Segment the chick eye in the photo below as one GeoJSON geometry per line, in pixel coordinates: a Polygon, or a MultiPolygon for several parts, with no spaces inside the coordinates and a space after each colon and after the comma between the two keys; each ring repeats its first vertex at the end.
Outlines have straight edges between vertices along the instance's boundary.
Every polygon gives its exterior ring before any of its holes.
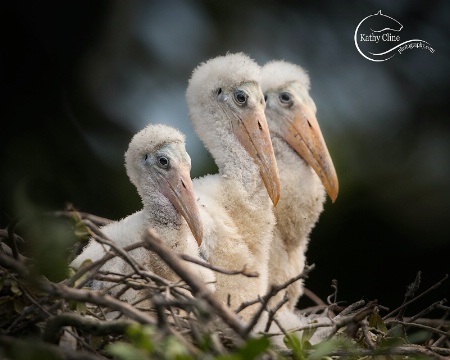
{"type": "Polygon", "coordinates": [[[291,95],[287,92],[282,92],[279,96],[279,98],[281,102],[286,104],[290,104],[292,101],[291,95]]]}
{"type": "Polygon", "coordinates": [[[158,165],[162,168],[167,169],[169,167],[170,163],[168,157],[164,156],[160,155],[162,156],[158,156],[157,159],[158,165]]]}
{"type": "Polygon", "coordinates": [[[236,101],[239,105],[243,105],[246,104],[248,97],[248,96],[244,91],[240,90],[239,90],[234,93],[234,97],[236,101]]]}

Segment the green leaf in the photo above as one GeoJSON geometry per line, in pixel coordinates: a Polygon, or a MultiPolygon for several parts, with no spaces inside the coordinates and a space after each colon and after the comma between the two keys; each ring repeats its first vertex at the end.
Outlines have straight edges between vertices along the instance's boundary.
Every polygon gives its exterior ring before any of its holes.
{"type": "Polygon", "coordinates": [[[85,302],[76,302],[76,310],[79,314],[84,315],[87,313],[87,307],[85,302]]]}
{"type": "Polygon", "coordinates": [[[16,295],[22,295],[22,292],[18,286],[18,283],[16,281],[12,280],[10,280],[11,287],[11,291],[16,295]]]}
{"type": "Polygon", "coordinates": [[[117,343],[114,343],[107,346],[106,350],[117,359],[122,360],[141,360],[148,359],[148,356],[141,350],[130,344],[119,342],[117,343]]]}
{"type": "Polygon", "coordinates": [[[145,326],[138,324],[133,324],[127,328],[127,333],[130,338],[131,342],[139,348],[151,353],[155,350],[155,346],[152,340],[156,334],[156,330],[153,326],[145,325],[145,326]]]}
{"type": "Polygon", "coordinates": [[[256,359],[260,355],[264,353],[270,347],[270,342],[268,338],[264,337],[258,338],[252,338],[246,341],[243,347],[238,350],[237,354],[241,356],[241,358],[247,360],[256,359]]]}
{"type": "Polygon", "coordinates": [[[14,309],[18,314],[22,314],[23,311],[25,307],[25,304],[19,299],[15,299],[13,303],[14,305],[14,309]]]}
{"type": "Polygon", "coordinates": [[[377,312],[373,312],[369,317],[369,326],[375,328],[379,330],[385,334],[387,334],[388,330],[384,322],[380,316],[377,312]]]}
{"type": "Polygon", "coordinates": [[[306,356],[303,347],[303,345],[299,338],[293,333],[288,333],[284,338],[284,342],[287,347],[293,351],[293,358],[296,360],[302,360],[306,359],[306,356]]]}
{"type": "Polygon", "coordinates": [[[165,341],[163,346],[164,350],[164,357],[168,360],[184,360],[191,359],[191,358],[188,351],[184,345],[185,344],[182,344],[180,340],[173,336],[169,336],[165,341]]]}
{"type": "Polygon", "coordinates": [[[74,232],[75,236],[83,241],[88,241],[90,236],[90,232],[88,227],[82,222],[80,221],[75,224],[75,227],[74,232]]]}

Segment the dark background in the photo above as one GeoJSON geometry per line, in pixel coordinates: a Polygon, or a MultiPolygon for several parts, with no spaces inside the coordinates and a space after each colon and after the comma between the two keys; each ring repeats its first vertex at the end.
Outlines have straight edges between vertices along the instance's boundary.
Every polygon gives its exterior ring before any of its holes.
{"type": "MultiPolygon", "coordinates": [[[[339,176],[340,193],[335,205],[328,201],[319,223],[313,232],[308,257],[317,266],[305,285],[324,299],[331,293],[331,279],[339,281],[338,300],[350,302],[360,299],[376,300],[392,308],[401,303],[407,286],[421,269],[423,290],[444,277],[450,268],[450,125],[449,112],[450,90],[450,1],[410,1],[376,1],[317,2],[131,1],[0,2],[0,227],[4,227],[29,204],[48,210],[61,210],[70,202],[79,210],[117,220],[140,209],[140,201],[123,168],[123,154],[132,135],[151,121],[174,125],[187,134],[188,149],[193,160],[193,177],[216,171],[213,162],[192,130],[188,117],[184,93],[191,71],[202,61],[227,52],[244,51],[261,64],[272,59],[283,59],[302,65],[310,74],[318,118],[339,176]],[[417,38],[429,42],[436,52],[408,50],[385,62],[375,63],[364,59],[356,50],[352,37],[361,19],[380,10],[403,24],[402,40],[417,38]]],[[[450,294],[448,281],[421,304],[428,304],[450,294]]]]}

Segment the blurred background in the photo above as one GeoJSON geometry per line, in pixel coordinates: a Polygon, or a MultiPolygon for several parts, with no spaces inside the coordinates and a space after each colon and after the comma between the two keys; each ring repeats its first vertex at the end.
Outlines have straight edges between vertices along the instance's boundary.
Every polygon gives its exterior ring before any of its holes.
{"type": "MultiPolygon", "coordinates": [[[[244,51],[261,64],[273,59],[283,59],[303,66],[310,74],[312,86],[311,92],[318,109],[317,116],[335,164],[340,182],[340,193],[335,205],[328,200],[320,220],[312,234],[307,258],[317,266],[306,282],[307,287],[324,299],[332,293],[331,280],[338,280],[338,300],[348,303],[361,299],[375,300],[392,309],[401,303],[408,284],[422,271],[422,291],[444,277],[450,271],[450,35],[450,1],[349,1],[341,2],[259,1],[118,1],[0,2],[0,228],[4,228],[29,205],[45,210],[62,210],[69,203],[79,210],[116,220],[140,209],[140,200],[125,174],[123,156],[132,135],[150,123],[165,123],[177,127],[187,135],[187,147],[193,161],[192,177],[215,172],[217,168],[191,128],[184,93],[192,70],[202,61],[229,52],[244,51]],[[381,63],[369,62],[357,52],[353,38],[356,27],[363,18],[380,10],[403,23],[402,40],[417,38],[429,42],[435,51],[412,49],[381,63]]],[[[448,281],[427,299],[427,304],[450,295],[448,281]]],[[[301,307],[311,304],[304,298],[301,307]]]]}

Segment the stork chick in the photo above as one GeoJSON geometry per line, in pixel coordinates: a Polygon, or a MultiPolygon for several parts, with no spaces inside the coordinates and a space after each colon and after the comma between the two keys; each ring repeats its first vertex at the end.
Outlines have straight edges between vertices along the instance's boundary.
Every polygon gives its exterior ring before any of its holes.
{"type": "MultiPolygon", "coordinates": [[[[281,197],[278,205],[274,210],[277,221],[274,233],[274,239],[271,245],[269,267],[269,284],[280,284],[301,273],[305,265],[305,254],[308,245],[310,232],[314,227],[323,209],[326,191],[334,203],[338,194],[338,181],[335,169],[316,118],[316,106],[309,94],[310,84],[309,77],[301,67],[282,61],[271,61],[262,68],[262,80],[261,84],[266,100],[266,114],[276,158],[279,168],[281,184],[281,197]]],[[[292,311],[303,292],[303,283],[299,281],[288,287],[289,301],[286,306],[292,311]]],[[[274,300],[280,300],[283,295],[281,293],[274,300]]]]}
{"type": "MultiPolygon", "coordinates": [[[[130,180],[135,186],[142,200],[143,209],[123,219],[104,226],[101,230],[109,239],[114,241],[121,247],[140,241],[146,229],[151,228],[155,229],[162,239],[177,253],[183,253],[198,257],[198,247],[203,237],[203,230],[190,176],[191,160],[185,149],[185,137],[177,130],[169,126],[159,125],[149,125],[133,137],[125,154],[125,167],[130,180]]],[[[137,262],[158,275],[172,281],[180,280],[175,274],[157,255],[142,248],[133,250],[129,253],[137,262]]],[[[78,257],[71,263],[72,267],[77,268],[87,259],[94,261],[100,259],[105,253],[105,247],[92,239],[78,257]]],[[[115,257],[104,264],[101,269],[123,274],[131,272],[131,267],[119,257],[115,257]]],[[[214,274],[208,269],[189,263],[202,279],[207,282],[214,282],[214,274]]],[[[130,289],[121,298],[131,302],[139,294],[130,289]]],[[[102,282],[94,282],[93,288],[98,288],[102,287],[102,282]]]]}
{"type": "MultiPolygon", "coordinates": [[[[260,85],[260,67],[246,55],[239,53],[217,57],[199,65],[194,71],[190,79],[186,94],[191,120],[198,135],[212,155],[219,169],[219,173],[194,180],[194,186],[200,209],[201,218],[204,226],[204,239],[200,250],[203,257],[212,264],[227,269],[256,271],[260,274],[258,278],[251,278],[240,275],[232,276],[216,273],[216,292],[221,299],[235,308],[245,301],[256,299],[267,290],[268,255],[275,219],[271,205],[277,203],[279,196],[279,178],[268,127],[264,113],[264,100],[260,85]]],[[[249,308],[240,315],[247,319],[253,310],[249,308]]]]}

